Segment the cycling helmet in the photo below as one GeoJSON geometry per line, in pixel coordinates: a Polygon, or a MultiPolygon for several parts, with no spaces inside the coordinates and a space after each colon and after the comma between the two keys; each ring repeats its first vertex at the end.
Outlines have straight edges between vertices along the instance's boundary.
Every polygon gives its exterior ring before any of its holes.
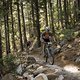
{"type": "Polygon", "coordinates": [[[47,32],[51,31],[50,30],[50,27],[46,27],[45,30],[47,32]]]}

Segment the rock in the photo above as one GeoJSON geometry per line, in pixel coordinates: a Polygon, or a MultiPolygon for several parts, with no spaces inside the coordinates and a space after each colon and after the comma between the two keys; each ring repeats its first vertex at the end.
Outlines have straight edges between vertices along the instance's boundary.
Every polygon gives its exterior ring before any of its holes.
{"type": "Polygon", "coordinates": [[[36,71],[34,71],[34,76],[39,75],[37,74],[42,73],[46,71],[47,69],[48,68],[43,68],[43,66],[39,66],[41,67],[38,67],[36,71]]]}
{"type": "Polygon", "coordinates": [[[62,48],[56,48],[53,50],[53,54],[57,54],[60,53],[61,49],[62,48]]]}
{"type": "Polygon", "coordinates": [[[59,77],[54,80],[64,80],[64,79],[63,75],[59,75],[59,77]]]}
{"type": "Polygon", "coordinates": [[[42,70],[43,68],[43,66],[40,66],[36,69],[38,70],[42,70]]]}
{"type": "Polygon", "coordinates": [[[31,75],[25,74],[25,78],[24,76],[17,76],[17,79],[15,80],[34,80],[33,75],[31,75]]]}
{"type": "Polygon", "coordinates": [[[29,75],[26,71],[23,75],[23,78],[27,80],[34,80],[33,75],[29,75]]]}
{"type": "Polygon", "coordinates": [[[28,66],[27,65],[26,69],[34,68],[35,70],[38,66],[39,68],[39,64],[32,64],[28,66]]]}
{"type": "Polygon", "coordinates": [[[66,44],[67,40],[64,40],[60,42],[59,45],[56,46],[58,47],[53,50],[53,54],[57,54],[61,52],[62,47],[66,44]]]}
{"type": "Polygon", "coordinates": [[[33,68],[33,64],[32,64],[28,66],[27,65],[26,69],[30,69],[33,68]]]}
{"type": "Polygon", "coordinates": [[[24,72],[23,71],[24,64],[20,64],[17,68],[16,72],[20,75],[24,72]]]}
{"type": "Polygon", "coordinates": [[[52,74],[56,71],[54,70],[52,70],[48,68],[44,73],[45,74],[52,74]]]}
{"type": "Polygon", "coordinates": [[[66,47],[68,48],[72,48],[72,46],[70,44],[66,47]]]}
{"type": "Polygon", "coordinates": [[[38,64],[32,64],[28,66],[27,65],[26,70],[31,74],[33,74],[36,69],[41,65],[38,64]]]}
{"type": "Polygon", "coordinates": [[[74,61],[76,62],[80,62],[80,56],[74,61]]]}
{"type": "Polygon", "coordinates": [[[24,79],[28,80],[35,80],[33,77],[33,75],[27,75],[27,78],[24,79]]]}
{"type": "Polygon", "coordinates": [[[23,75],[24,79],[25,78],[28,76],[28,72],[25,72],[23,75]]]}
{"type": "Polygon", "coordinates": [[[34,80],[48,80],[47,76],[45,74],[41,73],[39,75],[34,78],[34,80]]]}
{"type": "Polygon", "coordinates": [[[67,40],[65,39],[61,41],[60,44],[61,47],[66,44],[67,40]]]}
{"type": "Polygon", "coordinates": [[[69,76],[65,76],[64,79],[65,80],[80,80],[80,79],[76,78],[78,77],[69,76]]]}
{"type": "Polygon", "coordinates": [[[53,73],[49,73],[47,74],[46,74],[48,78],[48,80],[53,80],[54,78],[54,80],[59,76],[53,73]]]}
{"type": "Polygon", "coordinates": [[[14,76],[10,73],[8,74],[7,74],[4,76],[3,77],[1,80],[17,80],[15,76],[14,76]]]}
{"type": "Polygon", "coordinates": [[[27,60],[28,65],[29,64],[33,64],[36,63],[36,59],[33,57],[28,57],[27,60]]]}
{"type": "Polygon", "coordinates": [[[16,76],[17,79],[15,80],[26,80],[22,78],[24,77],[20,76],[16,76]]]}
{"type": "Polygon", "coordinates": [[[26,80],[35,80],[33,77],[33,75],[29,75],[28,79],[26,80]]]}
{"type": "Polygon", "coordinates": [[[55,72],[53,73],[62,72],[64,69],[56,65],[45,65],[52,70],[55,70],[55,72]]]}
{"type": "Polygon", "coordinates": [[[65,67],[64,65],[64,70],[69,72],[72,73],[77,73],[75,74],[80,73],[80,71],[78,69],[80,68],[74,65],[66,65],[65,67]]]}

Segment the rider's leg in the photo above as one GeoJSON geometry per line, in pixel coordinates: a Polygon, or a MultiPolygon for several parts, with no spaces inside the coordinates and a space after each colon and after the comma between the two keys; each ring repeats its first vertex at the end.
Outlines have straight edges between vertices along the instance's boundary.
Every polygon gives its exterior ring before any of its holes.
{"type": "Polygon", "coordinates": [[[44,54],[44,58],[46,55],[46,50],[45,52],[46,44],[45,42],[43,48],[44,54]]]}
{"type": "Polygon", "coordinates": [[[42,42],[41,42],[41,54],[39,55],[43,55],[42,54],[44,55],[44,43],[42,42]]]}
{"type": "Polygon", "coordinates": [[[41,54],[43,54],[43,46],[44,46],[42,41],[41,44],[41,54]]]}
{"type": "Polygon", "coordinates": [[[45,53],[45,47],[44,49],[45,45],[43,42],[43,56],[45,53]]]}

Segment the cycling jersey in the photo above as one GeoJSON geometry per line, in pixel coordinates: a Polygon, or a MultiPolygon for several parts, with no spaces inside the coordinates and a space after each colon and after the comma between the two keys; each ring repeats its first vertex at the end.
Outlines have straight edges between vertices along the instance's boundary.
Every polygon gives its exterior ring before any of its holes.
{"type": "Polygon", "coordinates": [[[48,32],[44,32],[42,35],[42,39],[46,42],[50,42],[50,37],[52,37],[52,33],[48,32]]]}

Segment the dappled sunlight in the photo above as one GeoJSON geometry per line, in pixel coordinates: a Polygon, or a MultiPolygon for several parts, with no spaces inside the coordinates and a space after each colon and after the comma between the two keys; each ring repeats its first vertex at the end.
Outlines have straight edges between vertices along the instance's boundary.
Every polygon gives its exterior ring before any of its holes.
{"type": "Polygon", "coordinates": [[[33,42],[29,50],[32,50],[35,45],[37,41],[37,37],[36,37],[33,42]]]}
{"type": "Polygon", "coordinates": [[[64,70],[65,70],[71,73],[80,73],[79,69],[80,68],[74,65],[66,65],[65,67],[64,65],[64,70]]]}
{"type": "Polygon", "coordinates": [[[27,31],[27,39],[29,42],[30,36],[30,35],[27,31]]]}

